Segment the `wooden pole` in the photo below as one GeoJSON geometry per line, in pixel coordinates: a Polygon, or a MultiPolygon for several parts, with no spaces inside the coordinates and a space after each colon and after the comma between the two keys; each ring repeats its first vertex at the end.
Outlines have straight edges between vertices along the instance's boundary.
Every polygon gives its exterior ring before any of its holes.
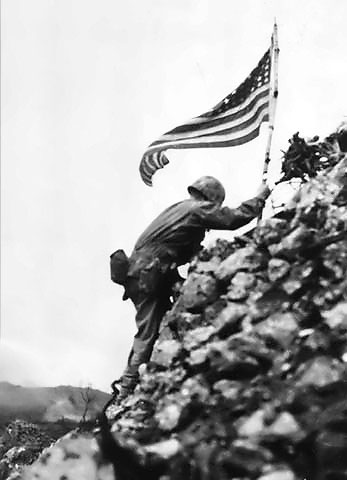
{"type": "MultiPolygon", "coordinates": [[[[268,137],[265,155],[262,177],[262,181],[264,184],[267,183],[268,172],[268,168],[270,161],[270,155],[272,139],[274,128],[275,113],[276,111],[278,92],[278,58],[279,54],[278,39],[277,25],[275,20],[273,32],[271,42],[271,83],[270,87],[269,108],[269,118],[268,137]]],[[[262,211],[258,218],[258,222],[262,217],[262,211]]]]}

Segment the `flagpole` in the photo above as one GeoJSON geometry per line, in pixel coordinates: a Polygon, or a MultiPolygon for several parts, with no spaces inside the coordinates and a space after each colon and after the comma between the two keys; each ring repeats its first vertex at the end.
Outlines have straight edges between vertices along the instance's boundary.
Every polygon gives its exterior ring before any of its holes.
{"type": "MultiPolygon", "coordinates": [[[[278,92],[278,59],[279,53],[277,24],[275,19],[271,45],[271,85],[269,103],[269,118],[268,137],[265,155],[265,157],[262,175],[262,181],[264,184],[267,183],[268,173],[268,168],[270,161],[270,155],[272,139],[274,128],[275,113],[276,111],[278,92]]],[[[262,217],[262,212],[258,216],[258,222],[262,217]]]]}

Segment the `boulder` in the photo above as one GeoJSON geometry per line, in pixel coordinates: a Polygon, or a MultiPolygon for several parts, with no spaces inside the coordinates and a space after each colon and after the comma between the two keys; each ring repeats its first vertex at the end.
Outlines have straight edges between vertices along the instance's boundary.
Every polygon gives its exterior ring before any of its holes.
{"type": "Polygon", "coordinates": [[[268,269],[268,275],[269,279],[271,282],[275,282],[278,280],[282,279],[287,275],[290,270],[291,266],[289,262],[283,259],[277,258],[272,258],[269,260],[268,269]]]}
{"type": "Polygon", "coordinates": [[[183,291],[181,300],[184,306],[188,311],[195,312],[199,312],[210,303],[216,300],[218,294],[217,283],[215,279],[211,275],[192,273],[188,277],[183,287],[183,291]]]}
{"type": "Polygon", "coordinates": [[[181,343],[175,340],[165,340],[156,343],[151,357],[151,361],[163,367],[168,368],[172,363],[179,353],[182,347],[181,343]]]}
{"type": "Polygon", "coordinates": [[[283,348],[287,349],[295,337],[298,332],[298,324],[295,315],[292,313],[289,312],[285,313],[276,313],[272,315],[265,320],[259,323],[255,326],[254,331],[261,337],[266,339],[270,339],[275,342],[283,348]]]}
{"type": "Polygon", "coordinates": [[[249,246],[238,250],[227,257],[220,265],[217,269],[215,273],[216,278],[222,282],[228,282],[236,273],[240,271],[244,271],[253,272],[259,270],[264,264],[264,258],[262,254],[253,246],[249,246]]]}
{"type": "Polygon", "coordinates": [[[228,288],[228,291],[226,296],[227,300],[235,301],[239,301],[244,300],[248,297],[251,289],[255,287],[256,283],[256,279],[254,275],[246,272],[241,271],[236,273],[232,279],[228,288]]]}
{"type": "Polygon", "coordinates": [[[311,385],[317,387],[325,387],[341,379],[345,370],[343,364],[336,359],[326,356],[319,356],[306,362],[300,366],[297,372],[297,385],[302,386],[306,386],[311,385]]]}

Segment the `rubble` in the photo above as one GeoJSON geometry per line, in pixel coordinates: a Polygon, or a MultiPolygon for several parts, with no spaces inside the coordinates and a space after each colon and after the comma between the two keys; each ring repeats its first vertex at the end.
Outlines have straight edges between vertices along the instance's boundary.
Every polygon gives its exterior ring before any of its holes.
{"type": "MultiPolygon", "coordinates": [[[[261,221],[254,231],[231,242],[220,241],[211,249],[203,250],[192,263],[180,297],[163,322],[151,361],[142,372],[138,386],[119,412],[109,411],[109,417],[113,438],[126,443],[134,456],[132,474],[116,476],[117,480],[152,478],[164,480],[201,479],[236,480],[330,480],[347,478],[347,462],[345,453],[347,446],[347,236],[347,205],[333,203],[346,180],[347,157],[337,150],[334,141],[325,145],[317,140],[307,143],[295,136],[286,160],[295,158],[294,167],[285,166],[285,178],[299,176],[306,181],[281,217],[261,221]],[[299,171],[294,170],[298,161],[301,165],[299,171]]],[[[25,480],[55,479],[37,466],[26,471],[25,480]]],[[[82,478],[73,472],[68,475],[72,480],[82,478]]],[[[113,465],[122,461],[114,452],[113,465]]],[[[97,469],[95,476],[86,478],[102,478],[97,469]]]]}
{"type": "Polygon", "coordinates": [[[16,420],[8,424],[4,432],[0,437],[0,480],[5,480],[9,478],[13,479],[20,478],[23,467],[34,462],[44,448],[52,443],[55,440],[42,430],[38,425],[21,420],[16,420]]]}
{"type": "Polygon", "coordinates": [[[293,178],[299,178],[303,181],[307,181],[308,179],[316,176],[321,171],[335,165],[341,158],[339,143],[343,144],[342,133],[339,140],[337,135],[333,134],[321,141],[318,136],[306,140],[300,136],[298,131],[289,141],[290,145],[289,149],[283,154],[282,171],[283,176],[278,183],[289,180],[293,178]]]}

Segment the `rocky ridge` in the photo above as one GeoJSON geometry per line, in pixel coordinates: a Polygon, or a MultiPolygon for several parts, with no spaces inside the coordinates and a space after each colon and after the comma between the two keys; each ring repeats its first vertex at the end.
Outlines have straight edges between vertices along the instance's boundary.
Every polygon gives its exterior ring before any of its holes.
{"type": "Polygon", "coordinates": [[[306,183],[285,209],[275,217],[263,221],[250,233],[231,242],[220,241],[211,249],[202,251],[192,264],[178,300],[162,322],[161,331],[150,362],[141,372],[140,381],[134,393],[124,403],[121,409],[109,408],[112,434],[104,424],[94,438],[80,437],[63,442],[48,453],[53,461],[38,461],[24,473],[24,479],[143,479],[179,480],[186,479],[330,480],[347,478],[347,402],[347,174],[347,156],[341,153],[338,159],[334,156],[334,166],[321,171],[306,183]],[[64,463],[63,450],[68,457],[69,448],[74,450],[74,463],[64,463]]]}

